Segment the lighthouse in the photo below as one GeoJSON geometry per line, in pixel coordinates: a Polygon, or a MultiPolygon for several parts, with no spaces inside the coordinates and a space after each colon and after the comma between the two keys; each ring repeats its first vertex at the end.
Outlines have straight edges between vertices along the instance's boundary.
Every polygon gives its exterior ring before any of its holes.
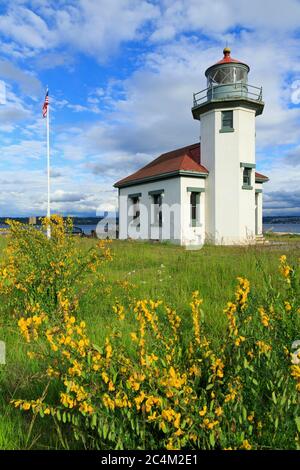
{"type": "Polygon", "coordinates": [[[232,58],[230,49],[226,47],[223,52],[224,56],[221,60],[207,69],[205,73],[207,80],[207,88],[198,93],[194,93],[192,112],[194,118],[201,122],[201,162],[210,173],[206,183],[206,239],[215,244],[226,244],[245,243],[254,241],[257,235],[261,234],[262,204],[262,195],[261,188],[255,186],[260,177],[255,174],[256,163],[255,152],[255,118],[263,113],[264,105],[262,94],[262,88],[248,83],[249,65],[232,58]]]}
{"type": "Polygon", "coordinates": [[[115,185],[119,192],[119,237],[123,239],[168,240],[181,245],[196,247],[208,243],[221,245],[252,244],[262,237],[262,201],[263,183],[269,181],[267,177],[256,171],[255,144],[255,118],[263,113],[264,106],[262,88],[248,83],[249,66],[245,63],[232,58],[229,48],[225,48],[223,59],[206,69],[207,86],[204,90],[193,94],[192,117],[200,122],[201,143],[195,142],[164,153],[134,173],[119,180],[115,185]]]}

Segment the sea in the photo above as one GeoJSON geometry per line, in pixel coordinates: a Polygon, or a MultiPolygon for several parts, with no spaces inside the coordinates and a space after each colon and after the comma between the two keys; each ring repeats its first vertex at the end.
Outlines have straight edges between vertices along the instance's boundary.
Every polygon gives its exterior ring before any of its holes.
{"type": "MultiPolygon", "coordinates": [[[[295,233],[299,233],[300,235],[300,224],[297,223],[293,224],[279,224],[275,223],[277,224],[263,224],[263,231],[266,232],[276,232],[295,233]]],[[[80,227],[84,232],[87,235],[91,234],[91,230],[96,230],[96,225],[94,224],[90,224],[92,225],[76,225],[76,227],[80,227]]],[[[0,228],[6,228],[8,227],[4,224],[0,224],[0,228]]]]}
{"type": "Polygon", "coordinates": [[[295,233],[300,233],[300,224],[297,223],[293,224],[288,224],[290,223],[284,224],[279,224],[275,223],[277,224],[263,224],[263,231],[266,232],[276,232],[295,233]]]}

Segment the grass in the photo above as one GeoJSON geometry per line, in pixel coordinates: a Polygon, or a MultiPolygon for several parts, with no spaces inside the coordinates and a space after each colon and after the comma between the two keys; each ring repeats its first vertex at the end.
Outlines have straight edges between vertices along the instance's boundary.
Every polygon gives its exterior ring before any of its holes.
{"type": "MultiPolygon", "coordinates": [[[[86,321],[89,334],[96,343],[100,343],[114,325],[115,320],[112,308],[116,300],[125,301],[124,289],[119,282],[129,281],[131,296],[137,299],[147,298],[164,300],[183,314],[187,312],[192,292],[198,289],[203,300],[203,308],[211,337],[217,342],[221,339],[224,332],[225,320],[222,309],[233,296],[237,276],[249,278],[253,295],[260,297],[264,276],[273,275],[278,269],[278,259],[280,255],[287,254],[290,261],[299,258],[300,248],[298,242],[289,239],[288,243],[263,246],[235,247],[222,247],[206,246],[200,251],[189,251],[175,245],[124,241],[113,241],[114,260],[103,267],[103,273],[106,278],[108,288],[103,288],[102,284],[87,292],[81,300],[81,317],[86,321]]],[[[0,314],[0,340],[6,341],[7,353],[7,365],[0,368],[0,449],[49,448],[59,447],[55,430],[43,425],[40,421],[34,425],[30,433],[30,416],[14,410],[8,401],[15,396],[35,397],[42,385],[36,378],[38,364],[32,361],[28,362],[23,342],[18,333],[15,320],[11,319],[8,324],[0,314]]],[[[0,238],[0,259],[4,256],[5,238],[0,238]]],[[[85,249],[96,241],[88,239],[79,241],[85,249]]],[[[279,241],[286,241],[286,237],[279,237],[279,241]]],[[[1,305],[1,310],[5,311],[5,305],[1,305]]],[[[130,325],[124,327],[129,329],[130,325]]]]}

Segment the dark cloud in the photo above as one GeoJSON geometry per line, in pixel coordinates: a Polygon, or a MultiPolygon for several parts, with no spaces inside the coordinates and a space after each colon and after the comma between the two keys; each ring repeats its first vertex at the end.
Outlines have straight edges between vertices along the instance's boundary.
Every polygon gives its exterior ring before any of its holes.
{"type": "Polygon", "coordinates": [[[52,195],[51,200],[53,202],[78,202],[83,200],[86,199],[86,195],[82,193],[74,193],[68,192],[68,193],[61,191],[57,191],[56,193],[52,195]]]}
{"type": "Polygon", "coordinates": [[[54,169],[51,169],[50,174],[51,172],[51,178],[59,178],[63,176],[62,172],[59,171],[54,169]]]}
{"type": "Polygon", "coordinates": [[[100,158],[93,163],[89,163],[85,166],[90,169],[93,174],[118,179],[118,175],[127,175],[133,173],[153,159],[153,157],[149,155],[141,154],[131,154],[127,155],[123,155],[98,157],[100,158]]]}
{"type": "Polygon", "coordinates": [[[284,191],[276,191],[268,193],[264,196],[264,208],[269,211],[274,210],[299,209],[300,212],[300,190],[295,191],[290,191],[292,192],[284,191]]]}
{"type": "Polygon", "coordinates": [[[10,62],[5,60],[0,60],[0,78],[4,80],[10,80],[16,82],[20,87],[24,94],[32,96],[36,96],[40,94],[42,90],[41,84],[39,80],[34,76],[28,72],[26,72],[17,67],[10,62]]]}
{"type": "Polygon", "coordinates": [[[287,153],[287,154],[284,158],[284,162],[288,165],[292,166],[296,166],[300,165],[300,147],[296,147],[296,148],[287,153]]]}

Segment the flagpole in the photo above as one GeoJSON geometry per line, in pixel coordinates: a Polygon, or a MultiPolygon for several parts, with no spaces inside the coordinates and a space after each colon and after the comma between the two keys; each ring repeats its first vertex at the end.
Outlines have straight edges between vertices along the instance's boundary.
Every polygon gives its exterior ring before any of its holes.
{"type": "MultiPolygon", "coordinates": [[[[49,121],[49,115],[50,107],[48,102],[46,119],[47,137],[47,190],[48,188],[47,195],[47,217],[49,220],[51,215],[50,206],[50,142],[49,121]]],[[[51,229],[49,224],[47,227],[47,238],[50,239],[51,237],[51,229]]]]}

